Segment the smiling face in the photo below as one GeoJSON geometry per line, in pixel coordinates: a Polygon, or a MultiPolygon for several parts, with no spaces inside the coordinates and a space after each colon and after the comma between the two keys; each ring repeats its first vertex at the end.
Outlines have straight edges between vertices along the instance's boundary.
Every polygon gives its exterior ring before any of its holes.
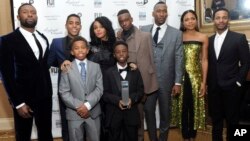
{"type": "Polygon", "coordinates": [[[37,12],[35,8],[31,5],[25,5],[21,6],[18,12],[18,16],[17,17],[20,22],[22,28],[23,27],[24,29],[35,28],[35,25],[36,27],[38,17],[37,16],[37,12]]]}
{"type": "Polygon", "coordinates": [[[76,41],[72,44],[71,53],[76,59],[81,60],[81,61],[85,59],[89,51],[89,48],[87,46],[86,42],[85,42],[81,40],[77,41],[76,41]]]}
{"type": "Polygon", "coordinates": [[[79,35],[81,28],[81,22],[79,18],[74,16],[71,16],[71,18],[70,16],[66,22],[65,26],[68,32],[68,36],[72,38],[79,35]]]}
{"type": "Polygon", "coordinates": [[[121,44],[117,45],[116,44],[114,51],[114,56],[119,64],[122,66],[125,66],[127,62],[128,56],[128,49],[125,45],[121,44]]]}
{"type": "Polygon", "coordinates": [[[104,41],[107,40],[108,36],[107,38],[107,33],[106,29],[102,26],[100,22],[96,21],[95,21],[93,25],[94,31],[94,35],[95,33],[96,37],[104,41]]]}

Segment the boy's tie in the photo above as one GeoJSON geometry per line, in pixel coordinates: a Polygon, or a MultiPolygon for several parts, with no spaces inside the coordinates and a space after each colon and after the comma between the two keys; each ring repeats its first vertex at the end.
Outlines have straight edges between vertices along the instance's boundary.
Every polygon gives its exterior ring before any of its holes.
{"type": "Polygon", "coordinates": [[[85,82],[86,80],[86,74],[85,63],[84,62],[80,62],[79,64],[81,67],[81,76],[83,81],[85,82]]]}

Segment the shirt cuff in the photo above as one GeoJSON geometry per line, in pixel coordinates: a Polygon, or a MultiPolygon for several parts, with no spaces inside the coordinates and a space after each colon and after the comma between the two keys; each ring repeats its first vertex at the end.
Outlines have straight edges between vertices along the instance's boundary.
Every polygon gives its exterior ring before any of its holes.
{"type": "Polygon", "coordinates": [[[16,109],[18,109],[25,105],[25,103],[22,103],[17,106],[16,105],[16,109]]]}
{"type": "Polygon", "coordinates": [[[240,88],[241,86],[241,82],[240,84],[237,80],[236,83],[240,88]]]}
{"type": "Polygon", "coordinates": [[[175,83],[175,85],[177,85],[181,86],[181,83],[175,83]]]}
{"type": "Polygon", "coordinates": [[[85,102],[84,104],[87,108],[89,111],[91,108],[91,106],[89,102],[85,102]]]}

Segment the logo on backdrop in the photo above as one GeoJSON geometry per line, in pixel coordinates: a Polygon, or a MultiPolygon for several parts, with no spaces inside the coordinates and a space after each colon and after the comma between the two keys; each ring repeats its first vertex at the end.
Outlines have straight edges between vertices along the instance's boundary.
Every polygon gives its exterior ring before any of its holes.
{"type": "Polygon", "coordinates": [[[142,21],[146,21],[146,12],[139,12],[139,20],[142,21]]]}
{"type": "Polygon", "coordinates": [[[102,13],[94,13],[94,18],[96,18],[102,16],[102,13]]]}
{"type": "Polygon", "coordinates": [[[102,7],[102,0],[94,0],[94,6],[95,8],[99,8],[102,7]]]}
{"type": "Polygon", "coordinates": [[[143,6],[147,4],[148,2],[148,0],[136,0],[137,7],[138,6],[143,6]]]}
{"type": "Polygon", "coordinates": [[[30,5],[31,4],[34,4],[34,0],[29,0],[30,5]]]}
{"type": "Polygon", "coordinates": [[[55,0],[47,0],[47,6],[50,7],[54,7],[55,5],[55,0]]]}

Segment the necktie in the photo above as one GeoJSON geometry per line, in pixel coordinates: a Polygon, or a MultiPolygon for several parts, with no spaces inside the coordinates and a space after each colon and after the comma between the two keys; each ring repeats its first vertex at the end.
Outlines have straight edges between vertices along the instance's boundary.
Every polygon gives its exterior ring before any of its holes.
{"type": "Polygon", "coordinates": [[[125,69],[119,69],[119,72],[122,73],[123,71],[127,71],[127,68],[123,68],[125,69]]]}
{"type": "Polygon", "coordinates": [[[81,67],[81,73],[80,71],[82,79],[85,83],[86,79],[86,74],[85,63],[84,62],[80,62],[79,64],[81,67]]]}
{"type": "Polygon", "coordinates": [[[157,45],[158,41],[159,30],[162,28],[158,27],[157,27],[156,31],[153,37],[154,42],[155,42],[157,45]]]}
{"type": "Polygon", "coordinates": [[[40,43],[36,37],[34,33],[32,33],[33,36],[38,47],[39,51],[39,60],[41,60],[42,59],[43,51],[42,47],[40,43]]]}

